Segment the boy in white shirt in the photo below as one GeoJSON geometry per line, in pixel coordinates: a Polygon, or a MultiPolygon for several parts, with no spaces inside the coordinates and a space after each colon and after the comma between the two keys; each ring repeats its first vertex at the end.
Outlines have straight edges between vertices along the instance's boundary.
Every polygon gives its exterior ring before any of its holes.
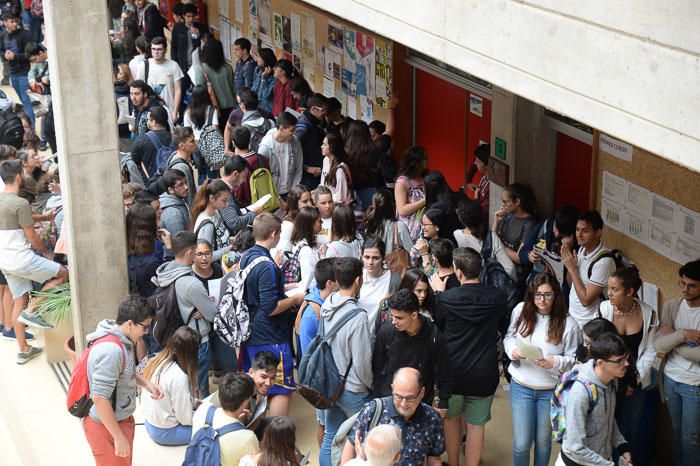
{"type": "Polygon", "coordinates": [[[576,227],[576,236],[579,246],[578,254],[574,255],[569,248],[563,247],[561,251],[562,260],[567,269],[571,282],[571,288],[569,298],[569,313],[577,322],[581,328],[588,322],[596,317],[601,295],[604,291],[609,277],[617,269],[614,259],[608,255],[609,251],[605,247],[601,240],[604,223],[598,211],[586,211],[579,217],[576,227]]]}
{"type": "Polygon", "coordinates": [[[303,153],[301,144],[295,135],[297,120],[293,115],[285,111],[278,116],[276,122],[277,128],[270,129],[260,142],[257,153],[268,159],[272,176],[278,193],[281,199],[280,208],[285,211],[287,196],[292,187],[301,182],[303,165],[303,153]]]}

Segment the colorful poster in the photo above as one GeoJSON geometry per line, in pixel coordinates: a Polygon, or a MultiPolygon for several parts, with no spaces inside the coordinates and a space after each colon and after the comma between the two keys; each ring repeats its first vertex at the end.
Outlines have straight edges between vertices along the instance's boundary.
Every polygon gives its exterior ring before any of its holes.
{"type": "Polygon", "coordinates": [[[277,13],[273,13],[273,43],[276,48],[282,48],[282,16],[277,13]]]}
{"type": "Polygon", "coordinates": [[[354,73],[350,70],[346,68],[342,68],[341,75],[341,88],[344,94],[354,99],[356,95],[356,89],[354,73]]]}
{"type": "Polygon", "coordinates": [[[291,22],[290,17],[284,16],[282,18],[282,44],[283,42],[282,48],[286,51],[292,53],[291,22]]]}
{"type": "Polygon", "coordinates": [[[257,38],[259,24],[258,13],[258,0],[249,0],[249,30],[251,29],[255,31],[255,35],[257,38]]]}
{"type": "Polygon", "coordinates": [[[357,59],[356,34],[352,29],[346,28],[344,31],[344,67],[354,73],[357,59]]]}
{"type": "Polygon", "coordinates": [[[341,55],[338,53],[330,49],[325,49],[325,63],[324,74],[332,79],[337,80],[341,80],[341,55]]]}
{"type": "Polygon", "coordinates": [[[356,77],[357,95],[366,96],[370,98],[370,100],[374,100],[375,96],[375,62],[374,58],[375,50],[373,37],[358,31],[356,34],[356,47],[357,51],[356,72],[356,77]]]}
{"type": "Polygon", "coordinates": [[[329,20],[328,29],[328,43],[330,48],[337,53],[342,53],[343,49],[343,26],[340,24],[329,20]]]}
{"type": "Polygon", "coordinates": [[[392,65],[393,59],[392,42],[377,39],[375,43],[375,82],[376,102],[385,109],[392,94],[392,65]]]}
{"type": "Polygon", "coordinates": [[[369,123],[374,120],[373,111],[373,102],[371,98],[364,96],[359,99],[360,101],[360,106],[361,118],[364,122],[369,123]]]}
{"type": "Polygon", "coordinates": [[[273,44],[272,35],[272,30],[270,0],[257,0],[258,4],[258,30],[262,41],[268,44],[273,44]]]}
{"type": "Polygon", "coordinates": [[[315,18],[311,15],[305,15],[305,28],[302,43],[302,56],[305,62],[307,62],[313,66],[316,56],[315,26],[315,18]]]}

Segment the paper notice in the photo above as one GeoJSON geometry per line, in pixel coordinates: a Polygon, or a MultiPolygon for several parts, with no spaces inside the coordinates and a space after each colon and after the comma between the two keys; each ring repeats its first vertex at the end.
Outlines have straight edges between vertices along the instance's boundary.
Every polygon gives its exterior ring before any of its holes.
{"type": "Polygon", "coordinates": [[[700,243],[688,238],[683,235],[676,235],[671,255],[671,259],[679,264],[683,264],[700,258],[700,243]]]}
{"type": "Polygon", "coordinates": [[[628,183],[626,203],[627,208],[635,211],[649,218],[651,211],[651,192],[644,188],[633,183],[628,183]]]}
{"type": "Polygon", "coordinates": [[[649,221],[647,216],[628,210],[627,213],[627,229],[625,233],[632,238],[644,244],[647,243],[649,235],[649,221]]]}
{"type": "Polygon", "coordinates": [[[654,193],[652,196],[651,219],[656,221],[660,221],[670,226],[674,224],[675,219],[676,203],[664,197],[654,193]]]}
{"type": "Polygon", "coordinates": [[[627,181],[622,178],[612,174],[611,172],[604,171],[603,176],[603,184],[602,193],[603,197],[608,199],[622,206],[624,206],[626,202],[627,190],[627,181]]]}
{"type": "Polygon", "coordinates": [[[540,348],[529,344],[525,342],[522,338],[518,337],[516,341],[518,352],[526,358],[534,361],[539,360],[544,358],[543,354],[540,348]]]}
{"type": "Polygon", "coordinates": [[[673,231],[668,227],[660,223],[651,220],[648,246],[660,254],[668,258],[670,258],[672,250],[674,238],[673,231]]]}
{"type": "Polygon", "coordinates": [[[220,301],[220,295],[221,279],[214,279],[212,280],[208,280],[207,284],[209,293],[209,296],[214,298],[214,302],[218,304],[220,301]]]}
{"type": "Polygon", "coordinates": [[[622,233],[626,233],[627,227],[627,210],[622,206],[606,198],[603,198],[602,203],[602,210],[601,214],[603,218],[605,225],[610,227],[622,233]]]}
{"type": "Polygon", "coordinates": [[[323,85],[323,92],[324,96],[329,97],[333,97],[335,94],[335,81],[327,76],[324,76],[323,85]]]}
{"type": "Polygon", "coordinates": [[[642,291],[642,296],[643,302],[647,304],[652,307],[655,311],[658,311],[658,288],[655,284],[647,282],[643,282],[642,291]]]}
{"type": "Polygon", "coordinates": [[[678,205],[675,231],[680,234],[687,236],[689,238],[700,242],[700,214],[685,207],[680,205],[678,205]]]}
{"type": "Polygon", "coordinates": [[[357,119],[357,103],[356,99],[348,95],[347,100],[346,114],[349,118],[356,119],[357,119]]]}

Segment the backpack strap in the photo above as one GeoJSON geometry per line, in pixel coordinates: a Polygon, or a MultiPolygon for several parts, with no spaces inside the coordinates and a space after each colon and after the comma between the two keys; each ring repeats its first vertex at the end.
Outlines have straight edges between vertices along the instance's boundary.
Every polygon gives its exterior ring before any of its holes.
{"type": "Polygon", "coordinates": [[[208,109],[208,115],[207,119],[206,126],[211,126],[213,121],[214,111],[214,107],[212,106],[211,105],[208,109]]]}
{"type": "Polygon", "coordinates": [[[146,58],[144,64],[144,82],[148,83],[149,69],[149,58],[146,58]]]}
{"type": "Polygon", "coordinates": [[[317,302],[309,301],[305,300],[302,304],[295,320],[294,329],[298,335],[300,331],[300,325],[302,317],[308,305],[310,305],[315,313],[318,320],[320,320],[320,315],[321,307],[317,302]]]}
{"type": "Polygon", "coordinates": [[[588,269],[587,274],[588,278],[590,279],[594,265],[599,261],[604,258],[609,257],[614,257],[613,251],[606,249],[601,249],[592,259],[588,269]]]}
{"type": "Polygon", "coordinates": [[[211,244],[212,250],[216,250],[216,227],[212,220],[206,219],[202,221],[195,231],[194,234],[197,239],[200,231],[205,225],[210,224],[212,225],[213,231],[212,239],[211,244]]]}
{"type": "Polygon", "coordinates": [[[152,131],[147,131],[145,134],[148,138],[153,144],[156,148],[157,151],[161,149],[163,146],[160,140],[156,134],[152,131]]]}
{"type": "Polygon", "coordinates": [[[208,408],[205,420],[205,426],[209,426],[214,430],[215,434],[214,438],[220,437],[229,433],[241,430],[245,427],[238,421],[225,425],[217,429],[213,429],[213,421],[214,415],[217,407],[213,405],[208,408]]]}
{"type": "MultiPolygon", "coordinates": [[[[126,361],[127,355],[126,350],[119,338],[111,334],[107,334],[95,340],[88,345],[88,347],[90,350],[96,345],[101,343],[110,342],[116,344],[121,348],[122,352],[122,367],[120,373],[124,371],[126,367],[126,361]]],[[[118,379],[115,384],[114,388],[110,396],[110,402],[113,410],[116,412],[116,397],[117,393],[118,379]]]]}
{"type": "Polygon", "coordinates": [[[374,398],[375,408],[375,412],[374,412],[369,426],[368,431],[377,426],[379,422],[383,408],[383,403],[381,398],[374,398]]]}
{"type": "Polygon", "coordinates": [[[323,329],[323,319],[321,319],[320,326],[320,334],[324,340],[328,340],[334,336],[340,329],[357,315],[361,312],[365,311],[359,308],[355,308],[347,313],[336,322],[328,333],[325,333],[323,329]]]}
{"type": "Polygon", "coordinates": [[[492,237],[493,231],[489,230],[482,243],[481,254],[483,260],[485,261],[491,258],[493,250],[493,241],[492,237]]]}

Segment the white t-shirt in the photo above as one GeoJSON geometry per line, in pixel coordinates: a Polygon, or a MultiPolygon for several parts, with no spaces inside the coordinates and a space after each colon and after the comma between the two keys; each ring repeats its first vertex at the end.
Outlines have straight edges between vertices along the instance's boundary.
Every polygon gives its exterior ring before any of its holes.
{"type": "Polygon", "coordinates": [[[319,259],[318,251],[309,246],[305,239],[299,243],[291,247],[294,254],[299,250],[298,255],[301,273],[301,281],[299,282],[297,287],[305,290],[309,288],[310,284],[314,278],[315,267],[319,259]]]}
{"type": "Polygon", "coordinates": [[[145,418],[152,426],[164,429],[172,428],[178,425],[192,425],[192,419],[194,411],[193,398],[190,392],[189,381],[186,373],[175,362],[166,362],[161,365],[151,381],[160,386],[165,394],[160,400],[154,400],[149,392],[143,391],[142,402],[145,418]]]}
{"type": "MultiPolygon", "coordinates": [[[[681,355],[676,351],[672,351],[667,359],[665,367],[665,374],[675,381],[693,386],[700,386],[700,363],[694,362],[687,359],[681,355]]],[[[675,329],[689,329],[700,330],[700,307],[690,308],[685,300],[683,299],[673,324],[675,329]]]]}
{"type": "Polygon", "coordinates": [[[320,232],[316,236],[316,240],[317,246],[329,244],[331,240],[332,224],[332,217],[325,219],[321,219],[321,228],[320,232]]]}
{"type": "MultiPolygon", "coordinates": [[[[587,287],[589,283],[606,288],[608,279],[615,270],[615,262],[611,257],[606,257],[596,261],[592,268],[590,280],[588,276],[588,270],[590,265],[603,249],[607,249],[602,243],[587,255],[584,252],[584,248],[580,248],[578,252],[578,271],[584,286],[587,287]]],[[[570,291],[569,306],[569,313],[577,322],[581,328],[588,322],[594,319],[597,315],[597,311],[601,300],[597,297],[590,306],[583,306],[579,299],[574,286],[572,286],[570,291]]]]}
{"type": "MultiPolygon", "coordinates": [[[[332,194],[332,199],[335,204],[350,204],[353,199],[353,193],[349,190],[349,186],[351,183],[347,178],[346,170],[350,171],[346,165],[344,169],[339,166],[336,171],[336,185],[335,187],[325,182],[330,169],[330,162],[328,157],[324,157],[322,165],[322,170],[320,182],[320,185],[326,185],[330,190],[332,194]]],[[[339,165],[345,165],[343,162],[339,165]]]]}
{"type": "Polygon", "coordinates": [[[183,126],[192,128],[195,139],[197,141],[199,140],[203,129],[207,122],[209,117],[209,112],[213,110],[212,125],[218,127],[218,114],[217,110],[209,106],[205,114],[205,124],[201,127],[196,127],[192,121],[190,117],[190,111],[189,109],[185,111],[183,119],[183,126]]]}
{"type": "Polygon", "coordinates": [[[358,301],[358,306],[367,311],[368,320],[370,323],[370,331],[373,333],[375,327],[374,323],[376,320],[381,301],[389,295],[389,291],[391,278],[391,271],[385,270],[382,276],[375,278],[369,277],[368,273],[363,271],[363,284],[360,290],[360,295],[358,301]]]}
{"type": "MultiPolygon", "coordinates": [[[[177,111],[175,105],[175,92],[174,83],[184,77],[183,73],[176,61],[168,59],[158,65],[152,57],[149,61],[149,71],[147,83],[153,88],[154,92],[164,100],[168,108],[173,112],[177,111]]],[[[145,75],[145,62],[139,66],[139,71],[136,79],[144,79],[145,75]]]]}

